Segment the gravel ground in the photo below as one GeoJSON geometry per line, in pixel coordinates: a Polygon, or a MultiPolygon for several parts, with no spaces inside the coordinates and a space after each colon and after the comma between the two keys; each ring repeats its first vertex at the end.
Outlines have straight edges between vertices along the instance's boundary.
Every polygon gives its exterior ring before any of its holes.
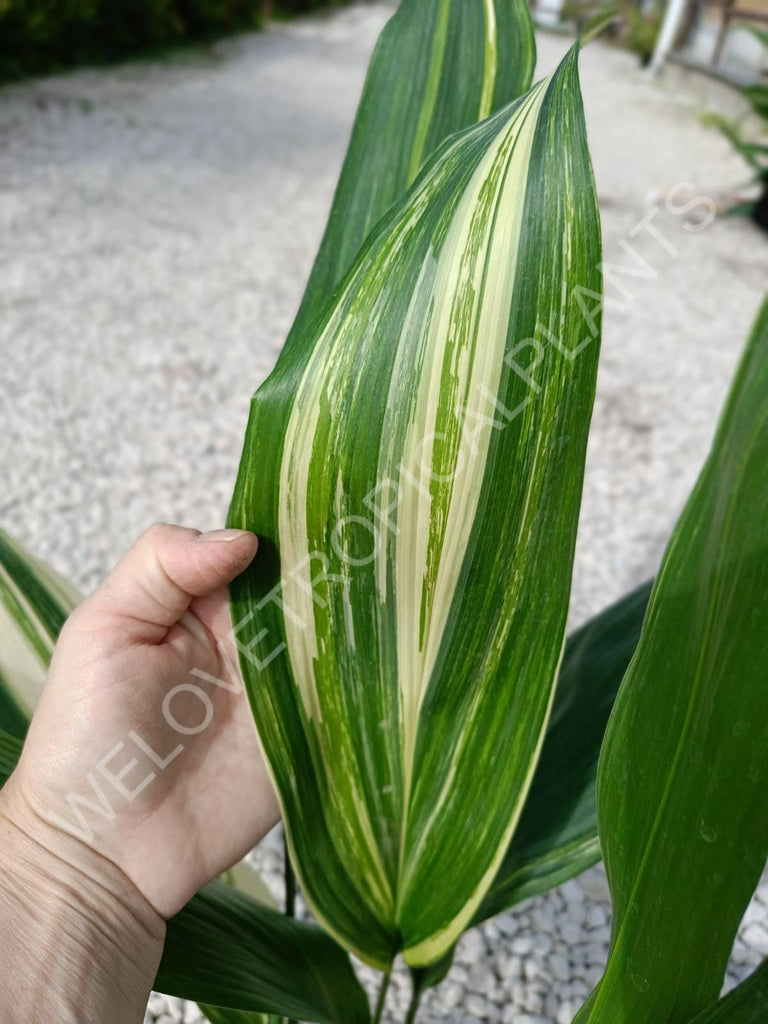
{"type": "MultiPolygon", "coordinates": [[[[82,72],[0,91],[0,336],[4,358],[0,379],[3,479],[2,524],[86,590],[95,585],[136,534],[152,520],[165,519],[207,529],[222,525],[235,473],[250,393],[270,369],[290,323],[322,229],[371,46],[391,7],[375,3],[323,18],[294,22],[168,62],[82,72]]],[[[729,110],[735,98],[717,83],[673,68],[657,83],[641,75],[631,57],[597,43],[582,56],[584,94],[604,223],[606,260],[636,269],[609,282],[604,347],[575,577],[572,623],[581,621],[654,571],[672,526],[704,458],[726,386],[768,278],[768,240],[744,221],[707,220],[705,206],[680,209],[686,196],[720,196],[746,176],[722,139],[702,128],[696,117],[706,106],[729,110]]],[[[450,978],[426,1003],[422,1020],[566,1023],[599,976],[607,951],[610,909],[604,875],[598,868],[464,937],[450,978]]],[[[763,884],[744,921],[728,978],[732,985],[768,952],[768,884],[763,884]]],[[[194,1020],[194,1011],[153,996],[149,1021],[194,1020]]],[[[273,837],[255,854],[279,895],[279,845],[273,837]]],[[[560,37],[540,37],[540,71],[550,70],[567,45],[560,37]]],[[[406,995],[397,974],[391,1001],[394,1020],[406,995]]]]}

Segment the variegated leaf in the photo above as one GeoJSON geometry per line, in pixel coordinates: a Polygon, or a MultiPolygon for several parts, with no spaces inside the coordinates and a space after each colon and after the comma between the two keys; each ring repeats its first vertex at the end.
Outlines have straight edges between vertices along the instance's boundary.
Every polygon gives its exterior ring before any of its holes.
{"type": "MultiPolygon", "coordinates": [[[[472,921],[476,925],[531,897],[542,893],[576,875],[600,860],[596,803],[596,780],[598,760],[604,731],[619,687],[637,645],[652,584],[646,582],[576,630],[567,640],[542,751],[521,817],[499,870],[472,921]]],[[[453,950],[434,965],[412,970],[414,999],[418,1003],[423,991],[442,982],[453,961],[453,950]]]]}
{"type": "Polygon", "coordinates": [[[365,993],[358,981],[347,954],[318,926],[294,920],[220,882],[214,882],[204,888],[175,916],[168,921],[164,949],[154,988],[206,1006],[226,1007],[249,1014],[282,1015],[286,1018],[323,1024],[370,1024],[370,1011],[365,993]]]}
{"type": "MultiPolygon", "coordinates": [[[[158,978],[165,992],[214,1002],[219,1000],[238,1010],[213,1009],[212,1024],[239,1021],[255,1024],[272,1024],[271,1011],[331,1024],[341,1020],[366,1024],[370,1019],[368,1003],[353,973],[348,957],[331,938],[315,928],[288,921],[272,907],[271,897],[255,871],[241,863],[230,870],[232,890],[218,882],[193,898],[168,924],[167,940],[158,978]]],[[[0,637],[0,650],[33,636],[46,640],[47,647],[40,646],[40,684],[67,609],[75,600],[75,592],[46,566],[4,535],[0,534],[0,562],[6,594],[14,595],[0,637]]],[[[4,785],[17,765],[29,721],[25,712],[18,710],[19,734],[4,730],[7,717],[0,699],[0,786],[4,785]]]]}
{"type": "Polygon", "coordinates": [[[2,787],[15,769],[17,763],[21,754],[23,743],[22,739],[0,728],[0,787],[2,787]]]}
{"type": "Polygon", "coordinates": [[[77,591],[49,567],[28,553],[4,531],[0,530],[0,729],[23,738],[42,687],[55,643],[64,621],[80,599],[77,591]]]}
{"type": "Polygon", "coordinates": [[[750,337],[706,463],[672,535],[652,593],[638,648],[619,692],[602,749],[598,777],[598,817],[601,842],[613,903],[612,945],[604,977],[576,1019],[582,1024],[684,1024],[717,1000],[738,926],[768,857],[768,689],[765,671],[768,655],[768,303],[766,297],[750,337]]]}
{"type": "MultiPolygon", "coordinates": [[[[0,744],[8,739],[7,734],[23,739],[40,695],[56,641],[67,617],[82,598],[76,589],[45,563],[32,555],[4,531],[0,530],[0,744]]],[[[231,885],[269,905],[274,906],[269,890],[259,874],[244,861],[229,869],[225,880],[231,885]]],[[[6,780],[0,775],[0,784],[6,780]]]]}
{"type": "Polygon", "coordinates": [[[313,332],[286,353],[255,397],[229,525],[253,529],[265,539],[255,566],[233,586],[233,613],[246,685],[284,810],[292,856],[306,895],[317,916],[338,939],[374,965],[387,965],[399,948],[414,966],[437,960],[468,924],[493,880],[522,809],[546,726],[563,640],[586,443],[598,354],[600,273],[599,223],[585,134],[574,48],[555,74],[510,107],[448,141],[373,235],[313,332]]]}
{"type": "Polygon", "coordinates": [[[725,996],[695,1017],[689,1024],[765,1024],[768,1019],[768,961],[764,961],[751,975],[725,996]]]}
{"type": "Polygon", "coordinates": [[[527,0],[403,0],[383,31],[373,54],[326,229],[296,320],[283,348],[288,352],[322,311],[375,225],[396,200],[400,200],[424,163],[451,133],[477,122],[523,94],[530,87],[536,56],[533,25],[527,0]]]}
{"type": "Polygon", "coordinates": [[[620,685],[638,643],[652,585],[650,580],[601,612],[568,637],[542,752],[519,824],[500,869],[475,918],[476,924],[526,899],[550,889],[598,862],[601,858],[597,827],[596,786],[598,760],[605,729],[620,685]]]}

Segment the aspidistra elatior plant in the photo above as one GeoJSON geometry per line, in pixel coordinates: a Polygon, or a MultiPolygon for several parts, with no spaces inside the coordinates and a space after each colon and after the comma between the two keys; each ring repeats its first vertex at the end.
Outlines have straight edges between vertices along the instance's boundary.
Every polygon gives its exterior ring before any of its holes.
{"type": "Polygon", "coordinates": [[[313,912],[340,942],[375,966],[387,968],[398,951],[410,965],[427,965],[445,953],[476,913],[504,857],[529,789],[546,727],[563,643],[584,460],[600,342],[578,298],[601,292],[599,223],[573,49],[551,77],[486,121],[449,139],[374,231],[324,313],[286,351],[254,399],[229,523],[256,531],[263,539],[260,559],[233,587],[233,611],[247,691],[282,804],[291,856],[313,912]]]}
{"type": "MultiPolygon", "coordinates": [[[[231,519],[262,534],[261,559],[235,592],[235,624],[251,701],[283,803],[294,858],[311,906],[341,943],[382,968],[401,950],[414,967],[415,997],[444,974],[461,930],[565,879],[599,858],[594,799],[596,758],[608,712],[637,642],[650,587],[629,594],[568,639],[558,673],[586,435],[594,385],[599,319],[584,303],[599,302],[599,235],[573,52],[553,77],[510,106],[529,87],[534,55],[530,17],[524,0],[404,0],[383,33],[373,58],[326,232],[297,318],[274,375],[256,395],[231,519]]],[[[762,656],[766,445],[761,401],[767,385],[768,304],[758,320],[707,467],[675,533],[613,722],[601,768],[601,830],[616,911],[611,957],[605,977],[578,1020],[763,1024],[766,990],[765,966],[722,1001],[715,1001],[735,930],[766,854],[763,698],[755,668],[762,656]]],[[[214,1024],[296,1019],[367,1024],[370,1010],[345,954],[329,935],[215,882],[171,921],[157,986],[205,1005],[214,1024]]],[[[74,598],[57,577],[5,537],[0,538],[0,729],[0,780],[12,771],[52,646],[74,598]]]]}
{"type": "MultiPolygon", "coordinates": [[[[527,6],[522,0],[459,2],[406,0],[386,27],[373,58],[328,227],[302,307],[287,344],[286,352],[313,318],[347,268],[350,259],[377,220],[413,180],[422,164],[450,132],[473,123],[517,96],[529,86],[534,60],[533,33],[527,6]]],[[[547,872],[554,866],[553,881],[567,872],[574,831],[559,831],[565,840],[555,857],[547,857],[542,843],[525,841],[511,869],[519,874],[520,864],[535,864],[539,887],[546,887],[547,872]]],[[[595,859],[594,826],[586,815],[586,837],[579,835],[580,856],[595,859]]],[[[258,984],[253,995],[240,992],[242,981],[233,976],[228,991],[237,993],[242,1007],[258,1005],[258,984]]],[[[500,895],[521,892],[515,881],[510,889],[502,867],[500,895]]],[[[223,979],[217,993],[194,993],[205,1000],[228,990],[223,979]]],[[[175,992],[193,994],[177,986],[175,992]]],[[[547,826],[558,820],[555,812],[547,826]]],[[[567,803],[560,812],[567,818],[567,803]]],[[[311,1009],[302,1011],[310,1019],[311,1009]]]]}
{"type": "Polygon", "coordinates": [[[768,690],[765,667],[768,660],[768,303],[766,297],[747,344],[706,463],[670,540],[650,601],[638,648],[619,692],[603,744],[598,777],[598,820],[614,912],[611,950],[605,975],[577,1018],[578,1024],[658,1024],[684,1024],[690,1020],[767,1020],[765,969],[721,1007],[715,1007],[738,926],[768,858],[768,690]]]}

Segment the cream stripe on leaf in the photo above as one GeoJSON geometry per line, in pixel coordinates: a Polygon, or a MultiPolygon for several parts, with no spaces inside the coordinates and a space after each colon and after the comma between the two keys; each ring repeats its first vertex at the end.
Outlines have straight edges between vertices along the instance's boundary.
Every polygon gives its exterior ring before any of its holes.
{"type": "Polygon", "coordinates": [[[501,867],[472,923],[479,923],[582,872],[600,860],[595,799],[597,766],[601,743],[617,691],[637,646],[651,587],[649,581],[597,615],[568,637],[558,678],[556,694],[541,755],[524,810],[501,867]]]}
{"type": "Polygon", "coordinates": [[[509,844],[537,763],[562,650],[587,435],[600,339],[590,336],[579,295],[601,291],[599,223],[583,122],[575,48],[552,77],[478,126],[451,137],[374,232],[315,329],[285,353],[255,397],[229,523],[254,529],[264,539],[257,563],[233,586],[233,609],[247,691],[282,804],[294,863],[313,912],[340,941],[371,963],[385,966],[399,949],[413,965],[433,962],[447,950],[476,913],[509,844]]]}
{"type": "MultiPolygon", "coordinates": [[[[540,756],[522,814],[491,887],[487,891],[471,922],[474,926],[505,911],[521,901],[540,894],[577,875],[601,859],[595,799],[597,767],[601,744],[616,695],[638,642],[652,583],[648,581],[588,621],[568,637],[557,681],[556,692],[540,756]]],[[[453,959],[453,951],[427,968],[413,970],[416,989],[421,992],[444,979],[453,959]]],[[[461,835],[453,841],[460,846],[461,835]]]]}

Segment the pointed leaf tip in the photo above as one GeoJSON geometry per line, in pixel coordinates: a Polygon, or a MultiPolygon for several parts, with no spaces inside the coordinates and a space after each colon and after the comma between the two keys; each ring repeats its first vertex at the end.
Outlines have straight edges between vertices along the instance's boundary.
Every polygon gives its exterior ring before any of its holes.
{"type": "Polygon", "coordinates": [[[293,861],[312,910],[337,939],[369,962],[386,966],[399,947],[410,965],[426,965],[445,953],[472,919],[496,873],[528,792],[550,708],[564,632],[586,444],[599,348],[599,318],[585,319],[579,293],[601,292],[599,220],[578,90],[571,87],[576,48],[550,81],[539,84],[514,105],[452,138],[423,170],[413,188],[376,229],[301,353],[282,361],[255,397],[231,520],[267,538],[260,559],[232,588],[246,686],[283,806],[293,861]],[[537,569],[544,558],[549,568],[546,580],[537,569]]]}

